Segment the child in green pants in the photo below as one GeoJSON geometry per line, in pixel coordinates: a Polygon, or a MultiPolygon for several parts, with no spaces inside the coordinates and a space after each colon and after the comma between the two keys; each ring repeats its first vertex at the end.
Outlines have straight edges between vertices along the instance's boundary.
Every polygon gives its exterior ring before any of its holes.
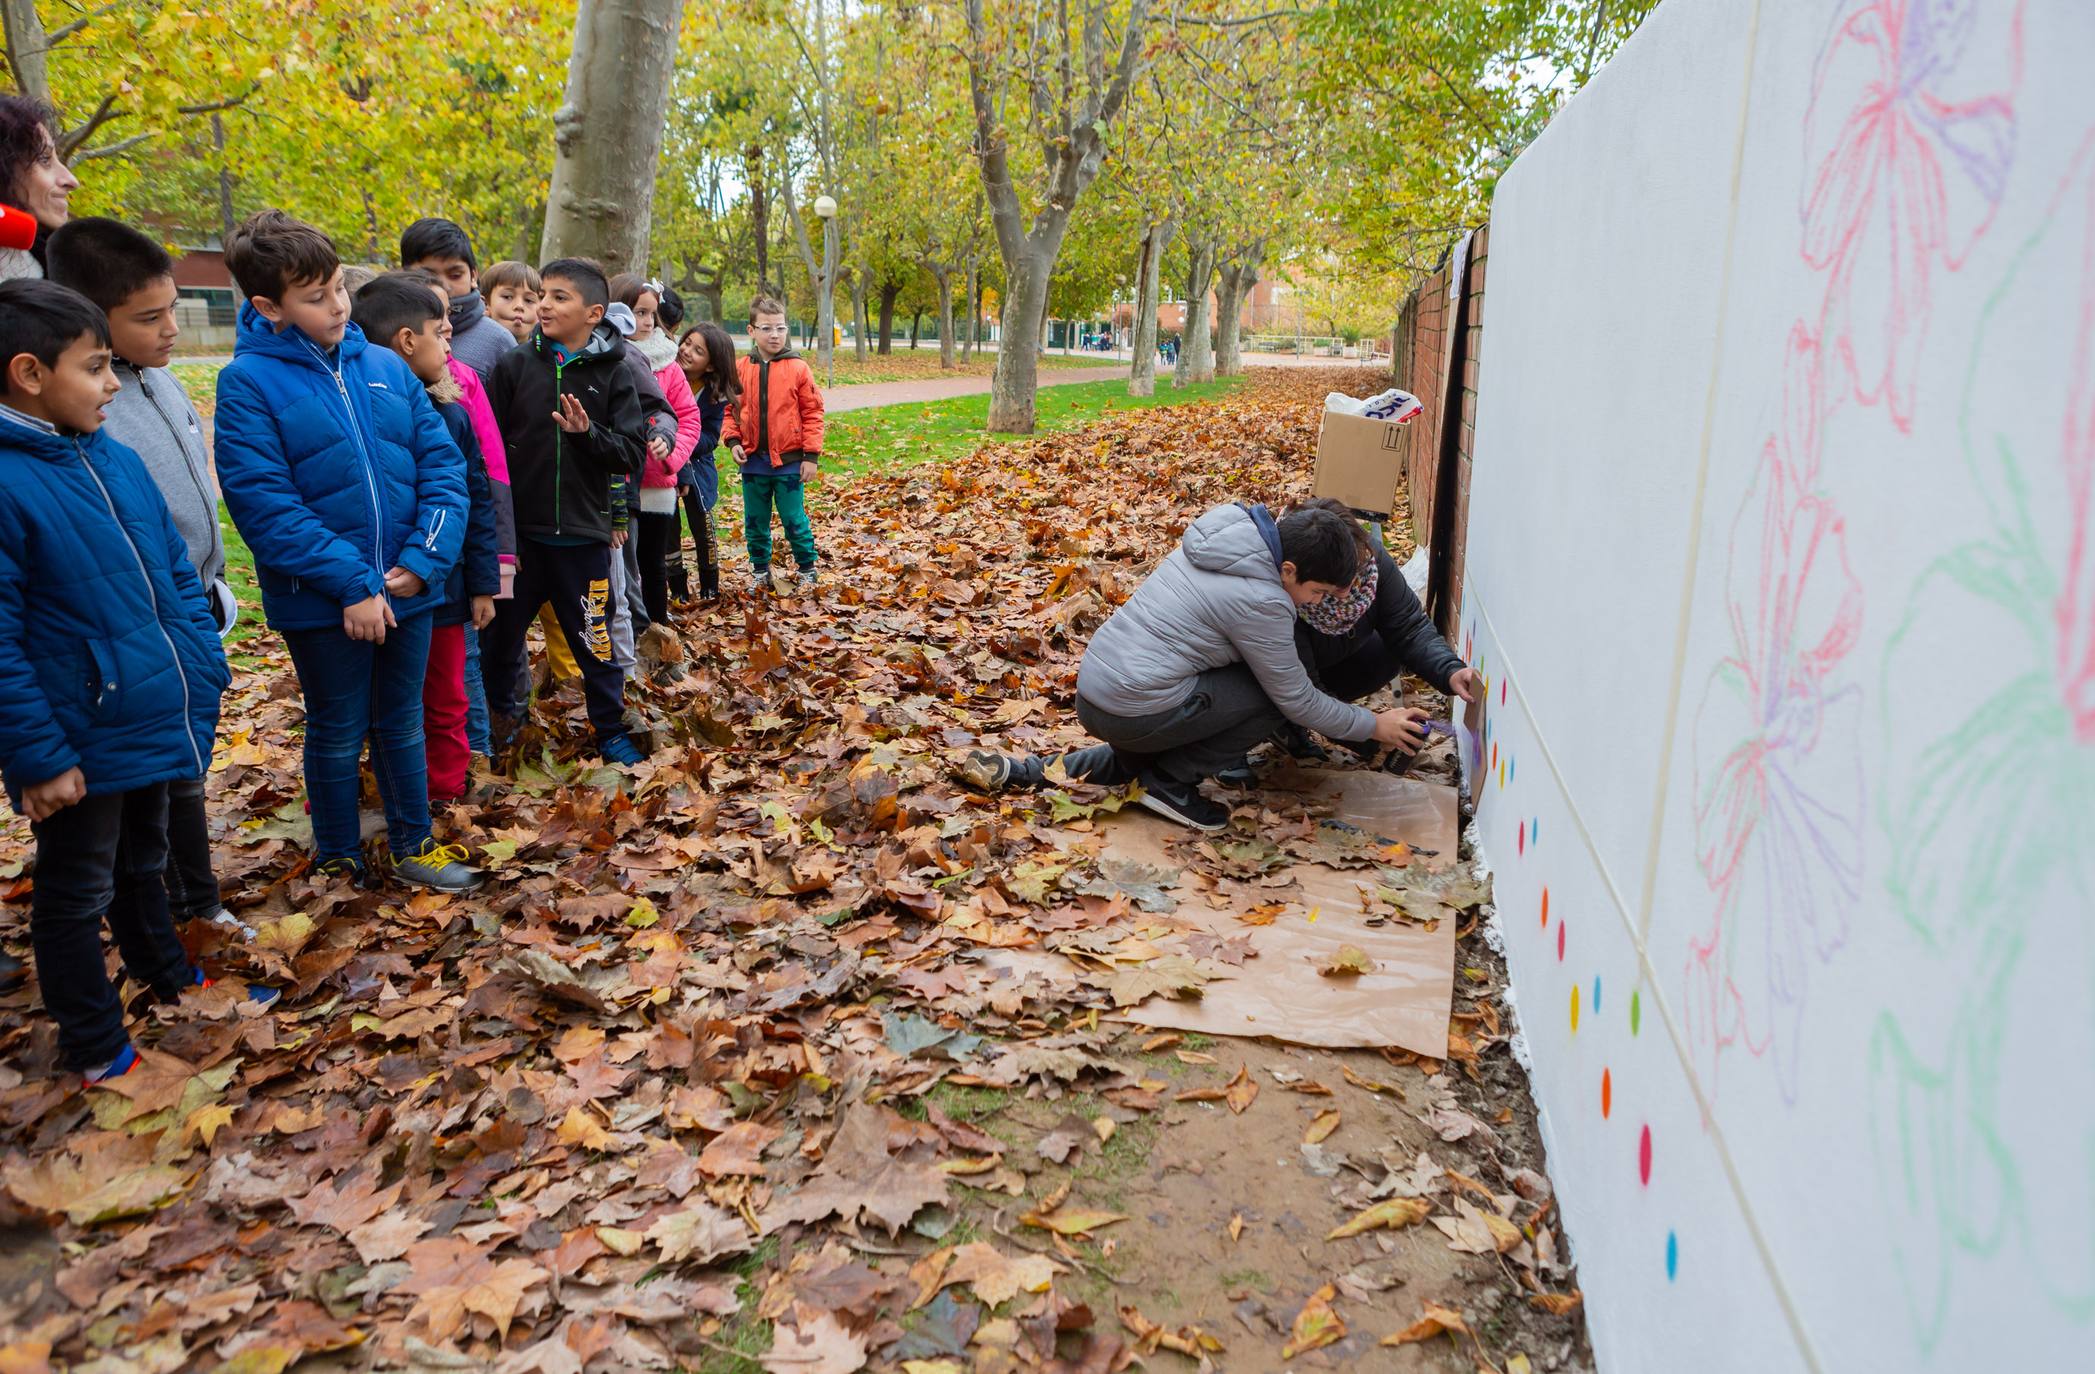
{"type": "Polygon", "coordinates": [[[804,502],[804,484],[815,478],[824,435],[823,400],[808,364],[791,350],[784,306],[761,295],[751,304],[749,324],[755,351],[736,362],[740,394],[728,407],[721,435],[738,464],[742,479],[745,532],[756,587],[770,590],[771,520],[775,509],[798,567],[800,590],[811,590],[817,583],[817,553],[804,502]]]}

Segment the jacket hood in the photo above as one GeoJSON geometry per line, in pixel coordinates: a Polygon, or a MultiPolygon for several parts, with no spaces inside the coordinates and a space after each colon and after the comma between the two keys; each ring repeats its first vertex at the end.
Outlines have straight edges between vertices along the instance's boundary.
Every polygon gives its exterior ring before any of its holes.
{"type": "Polygon", "coordinates": [[[1182,547],[1190,564],[1201,570],[1274,583],[1280,582],[1278,537],[1264,506],[1244,506],[1231,504],[1212,509],[1197,519],[1182,539],[1182,547]]]}
{"type": "MultiPolygon", "coordinates": [[[[607,322],[600,322],[593,330],[590,338],[581,351],[570,358],[568,365],[587,360],[592,361],[607,359],[616,362],[622,357],[624,338],[615,327],[607,322]]],[[[545,336],[542,328],[535,328],[529,340],[529,346],[550,363],[555,343],[545,336]]]]}
{"type": "Polygon", "coordinates": [[[454,333],[462,333],[478,324],[485,316],[484,299],[477,288],[462,295],[451,298],[448,307],[448,314],[454,333]]]}
{"type": "MultiPolygon", "coordinates": [[[[326,351],[294,326],[280,332],[248,301],[240,306],[235,344],[235,354],[252,353],[298,363],[321,370],[331,370],[326,351]]],[[[346,324],[344,337],[337,347],[340,360],[345,362],[358,356],[366,346],[366,339],[353,321],[346,324]]]]}

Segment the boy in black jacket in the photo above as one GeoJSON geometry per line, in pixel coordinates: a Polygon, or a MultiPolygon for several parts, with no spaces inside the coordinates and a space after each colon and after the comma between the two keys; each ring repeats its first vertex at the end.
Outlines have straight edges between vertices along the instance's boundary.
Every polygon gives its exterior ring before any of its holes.
{"type": "Polygon", "coordinates": [[[623,674],[612,662],[609,621],[614,479],[640,475],[646,451],[646,421],[617,330],[602,321],[609,298],[608,281],[594,262],[561,258],[540,269],[545,289],[537,331],[498,361],[488,382],[489,398],[508,451],[518,542],[518,572],[513,598],[500,602],[482,641],[493,745],[498,760],[512,752],[520,706],[517,695],[528,625],[538,606],[549,601],[582,672],[588,711],[602,756],[612,764],[637,764],[643,756],[623,725],[623,674]]]}

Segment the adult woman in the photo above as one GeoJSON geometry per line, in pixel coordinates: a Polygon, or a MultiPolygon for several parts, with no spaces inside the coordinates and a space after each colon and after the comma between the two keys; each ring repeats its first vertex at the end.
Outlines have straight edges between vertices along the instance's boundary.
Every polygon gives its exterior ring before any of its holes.
{"type": "Polygon", "coordinates": [[[33,216],[37,226],[33,245],[28,248],[0,248],[0,280],[44,275],[44,246],[50,233],[69,219],[69,196],[80,184],[57,154],[54,114],[46,107],[22,96],[0,96],[0,202],[33,216]]]}
{"type": "MultiPolygon", "coordinates": [[[[739,394],[733,344],[718,324],[703,321],[683,333],[676,359],[696,400],[702,417],[700,441],[684,471],[683,497],[699,569],[699,597],[708,601],[718,596],[719,578],[711,512],[718,499],[718,473],[714,457],[726,409],[739,394]]],[[[671,578],[680,597],[687,593],[680,553],[671,568],[671,578]]]]}
{"type": "Polygon", "coordinates": [[[1342,503],[1325,497],[1305,504],[1342,515],[1354,531],[1361,558],[1360,573],[1344,591],[1299,609],[1296,648],[1311,676],[1330,696],[1356,702],[1396,680],[1407,668],[1443,692],[1474,702],[1478,678],[1438,633],[1387,551],[1354,518],[1342,503]]]}

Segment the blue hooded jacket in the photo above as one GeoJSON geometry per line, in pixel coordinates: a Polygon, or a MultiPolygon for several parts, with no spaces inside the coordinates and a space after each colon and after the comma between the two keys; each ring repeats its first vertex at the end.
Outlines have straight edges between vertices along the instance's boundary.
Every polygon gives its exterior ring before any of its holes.
{"type": "Polygon", "coordinates": [[[90,796],[203,775],[211,757],[221,698],[230,678],[207,599],[163,498],[135,452],[105,435],[54,435],[0,412],[0,777],[17,812],[22,791],[80,767],[90,796]]]}
{"type": "Polygon", "coordinates": [[[416,574],[425,586],[421,595],[391,601],[396,619],[427,612],[439,605],[465,537],[468,508],[465,460],[422,385],[403,360],[387,349],[370,347],[353,322],[331,354],[294,327],[280,333],[249,304],[242,306],[233,360],[218,375],[215,426],[215,462],[228,511],[253,554],[268,623],[281,631],[340,626],[345,608],[383,592],[384,575],[396,565],[416,574]]]}

